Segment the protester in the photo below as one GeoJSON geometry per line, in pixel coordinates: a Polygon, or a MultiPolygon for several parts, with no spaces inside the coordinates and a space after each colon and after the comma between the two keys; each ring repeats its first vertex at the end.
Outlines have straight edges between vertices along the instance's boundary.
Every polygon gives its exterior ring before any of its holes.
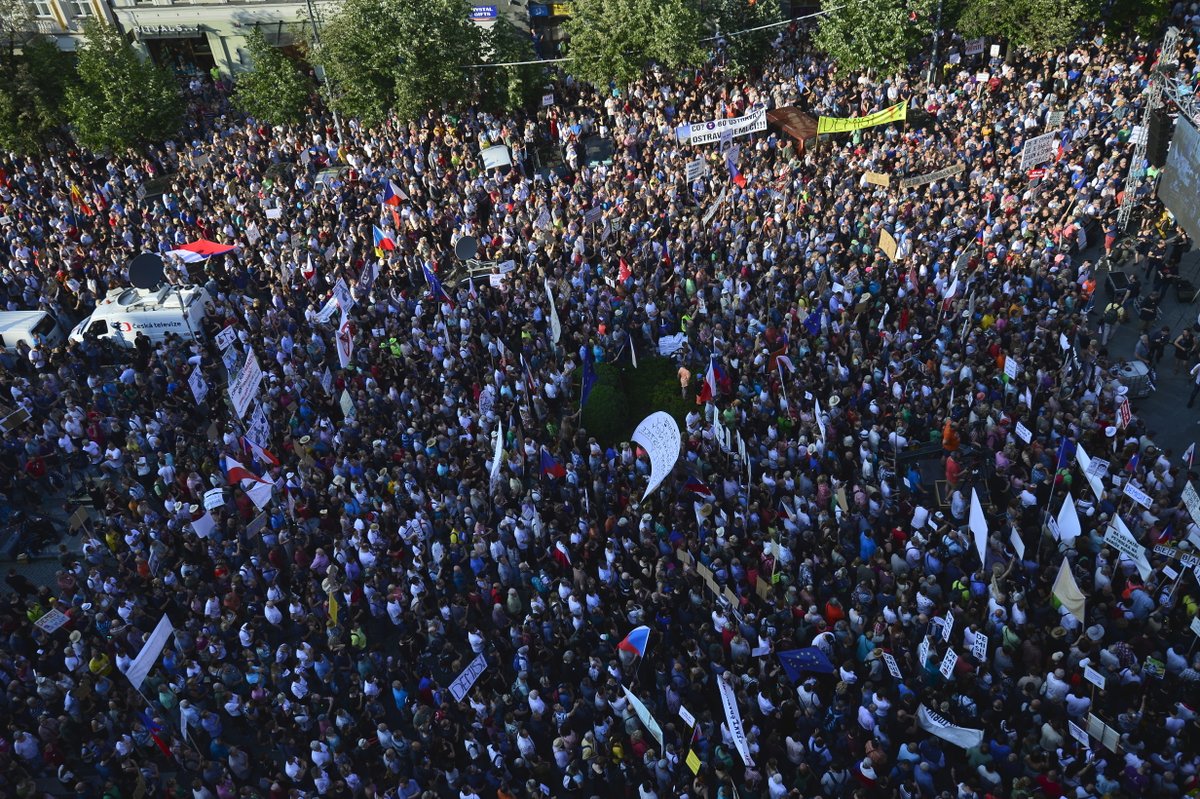
{"type": "MultiPolygon", "coordinates": [[[[16,796],[34,795],[48,778],[78,796],[538,797],[917,797],[1182,795],[1200,787],[1195,619],[1200,593],[1189,574],[1200,532],[1181,498],[1192,464],[1118,406],[1130,394],[1106,345],[1121,319],[1096,292],[1096,250],[1113,231],[1154,52],[1150,44],[1100,35],[1046,56],[967,56],[960,40],[936,81],[843,74],[810,47],[807,30],[786,28],[763,71],[736,78],[714,64],[678,79],[651,73],[622,93],[558,82],[555,107],[532,116],[432,113],[410,125],[344,126],[345,144],[319,112],[303,126],[274,129],[234,115],[217,91],[197,91],[189,140],[134,158],[6,158],[1,191],[10,256],[2,278],[7,309],[44,308],[71,322],[85,318],[141,251],[164,253],[174,279],[199,283],[214,299],[198,342],[141,340],[128,351],[98,338],[7,355],[0,396],[32,417],[6,438],[0,474],[11,507],[37,508],[59,478],[90,491],[94,512],[79,557],[63,547],[56,584],[33,589],[12,572],[3,617],[0,782],[16,796]],[[633,443],[597,441],[582,424],[579,393],[594,363],[632,364],[657,352],[674,359],[687,396],[712,395],[687,418],[679,466],[648,498],[649,456],[633,443]],[[737,153],[681,143],[676,127],[792,104],[816,116],[856,116],[906,101],[909,120],[803,145],[774,130],[736,139],[737,153]],[[1057,147],[1036,186],[1020,166],[1025,140],[1048,130],[1051,112],[1063,112],[1057,147]],[[253,407],[238,414],[225,386],[252,354],[265,375],[253,407]],[[515,267],[469,279],[453,248],[466,235],[478,240],[478,261],[515,267]],[[191,264],[166,254],[200,238],[238,248],[191,264]],[[612,138],[612,163],[588,163],[580,144],[590,130],[612,138]],[[479,148],[508,144],[514,168],[485,171],[479,148]],[[571,168],[540,175],[536,155],[563,147],[571,168]],[[964,170],[902,190],[898,182],[960,164],[964,170]],[[52,634],[33,624],[52,609],[69,618],[52,634]],[[168,176],[160,198],[138,200],[138,190],[168,176]],[[353,307],[325,307],[343,280],[353,307]],[[197,368],[210,391],[198,402],[189,382],[197,368]],[[878,245],[883,228],[896,240],[896,260],[878,245]],[[707,173],[688,183],[685,167],[699,157],[707,173]],[[867,182],[866,172],[892,174],[888,188],[867,182]],[[150,638],[165,616],[165,648],[150,638]]],[[[1155,249],[1171,234],[1148,194],[1136,238],[1155,249]]],[[[1157,361],[1169,340],[1194,377],[1195,342],[1166,330],[1145,356],[1157,361]]],[[[1180,76],[1195,82],[1194,3],[1181,44],[1180,76]]]]}

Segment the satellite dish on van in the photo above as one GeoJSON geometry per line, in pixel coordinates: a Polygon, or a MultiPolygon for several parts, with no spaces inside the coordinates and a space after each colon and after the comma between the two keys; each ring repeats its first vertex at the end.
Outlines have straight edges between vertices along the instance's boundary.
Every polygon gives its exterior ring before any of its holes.
{"type": "Polygon", "coordinates": [[[471,236],[464,236],[455,243],[455,254],[458,259],[462,261],[467,261],[475,258],[478,250],[478,242],[476,238],[471,236]]]}
{"type": "Polygon", "coordinates": [[[164,265],[161,257],[154,253],[144,253],[135,257],[130,263],[128,269],[130,283],[138,289],[155,289],[164,283],[164,265]]]}

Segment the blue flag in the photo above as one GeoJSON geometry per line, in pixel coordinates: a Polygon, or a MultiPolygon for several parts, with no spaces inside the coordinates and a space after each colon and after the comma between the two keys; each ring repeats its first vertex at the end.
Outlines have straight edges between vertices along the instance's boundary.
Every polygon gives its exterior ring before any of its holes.
{"type": "Polygon", "coordinates": [[[585,405],[598,379],[594,366],[594,355],[590,346],[585,346],[585,353],[583,369],[581,395],[581,407],[585,405]]]}
{"type": "Polygon", "coordinates": [[[806,671],[827,674],[833,673],[834,667],[822,650],[815,646],[811,646],[789,651],[776,653],[790,679],[795,683],[801,682],[801,673],[806,671]]]}

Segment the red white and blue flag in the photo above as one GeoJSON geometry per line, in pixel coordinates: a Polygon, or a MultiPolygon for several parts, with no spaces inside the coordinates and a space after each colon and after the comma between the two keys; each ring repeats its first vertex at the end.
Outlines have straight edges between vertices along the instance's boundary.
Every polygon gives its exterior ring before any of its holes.
{"type": "Polygon", "coordinates": [[[650,631],[648,626],[643,625],[635,628],[617,645],[618,649],[633,653],[640,657],[644,657],[648,642],[650,631]]]}
{"type": "Polygon", "coordinates": [[[383,204],[391,206],[398,206],[402,201],[406,201],[408,197],[393,180],[388,180],[385,186],[383,204]]]}
{"type": "Polygon", "coordinates": [[[540,469],[543,476],[559,479],[565,477],[566,471],[562,463],[555,458],[545,446],[542,446],[540,452],[540,469]]]}

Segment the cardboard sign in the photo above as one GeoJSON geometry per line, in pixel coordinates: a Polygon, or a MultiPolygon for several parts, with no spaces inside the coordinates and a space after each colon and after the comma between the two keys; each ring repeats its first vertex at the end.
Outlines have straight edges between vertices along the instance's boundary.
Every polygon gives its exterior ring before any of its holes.
{"type": "Polygon", "coordinates": [[[206,491],[203,497],[203,506],[206,511],[211,511],[224,506],[225,502],[224,497],[223,488],[218,487],[206,491]]]}
{"type": "Polygon", "coordinates": [[[482,652],[469,663],[450,685],[449,689],[456,701],[462,701],[482,673],[486,670],[487,662],[482,652]]]}
{"type": "Polygon", "coordinates": [[[893,261],[897,261],[897,250],[898,246],[896,240],[890,232],[881,228],[879,236],[879,248],[893,261]]]}
{"type": "Polygon", "coordinates": [[[52,609],[34,622],[35,626],[42,630],[48,634],[51,634],[69,622],[69,617],[56,609],[52,609]]]}
{"type": "Polygon", "coordinates": [[[80,507],[73,512],[68,521],[69,530],[73,533],[86,525],[89,520],[88,512],[84,508],[80,507]]]}
{"type": "Polygon", "coordinates": [[[1151,497],[1134,484],[1132,480],[1126,482],[1123,488],[1123,493],[1128,496],[1140,505],[1148,509],[1151,507],[1152,501],[1151,497]]]}
{"type": "Polygon", "coordinates": [[[1071,737],[1081,744],[1081,745],[1090,750],[1090,740],[1087,732],[1073,721],[1068,720],[1068,723],[1071,737]]]}
{"type": "Polygon", "coordinates": [[[1015,432],[1018,438],[1027,444],[1031,442],[1032,435],[1031,432],[1022,422],[1018,421],[1015,427],[1015,432]]]}
{"type": "Polygon", "coordinates": [[[947,680],[951,679],[958,657],[956,653],[952,650],[948,650],[941,663],[939,671],[943,677],[947,680]]]}
{"type": "Polygon", "coordinates": [[[988,650],[989,639],[987,635],[981,632],[977,632],[972,646],[972,654],[980,663],[986,663],[988,650]]]}
{"type": "Polygon", "coordinates": [[[225,350],[235,342],[237,338],[236,330],[229,324],[216,335],[215,340],[219,350],[225,350]]]}
{"type": "Polygon", "coordinates": [[[864,176],[867,183],[873,185],[884,187],[890,186],[891,178],[890,174],[869,171],[865,171],[864,176]]]}
{"type": "Polygon", "coordinates": [[[1200,525],[1200,496],[1197,492],[1190,479],[1183,489],[1181,497],[1192,519],[1196,524],[1200,525]]]}
{"type": "Polygon", "coordinates": [[[1105,676],[1090,666],[1085,666],[1084,672],[1084,676],[1086,680],[1102,690],[1104,690],[1106,685],[1106,680],[1105,676]]]}

